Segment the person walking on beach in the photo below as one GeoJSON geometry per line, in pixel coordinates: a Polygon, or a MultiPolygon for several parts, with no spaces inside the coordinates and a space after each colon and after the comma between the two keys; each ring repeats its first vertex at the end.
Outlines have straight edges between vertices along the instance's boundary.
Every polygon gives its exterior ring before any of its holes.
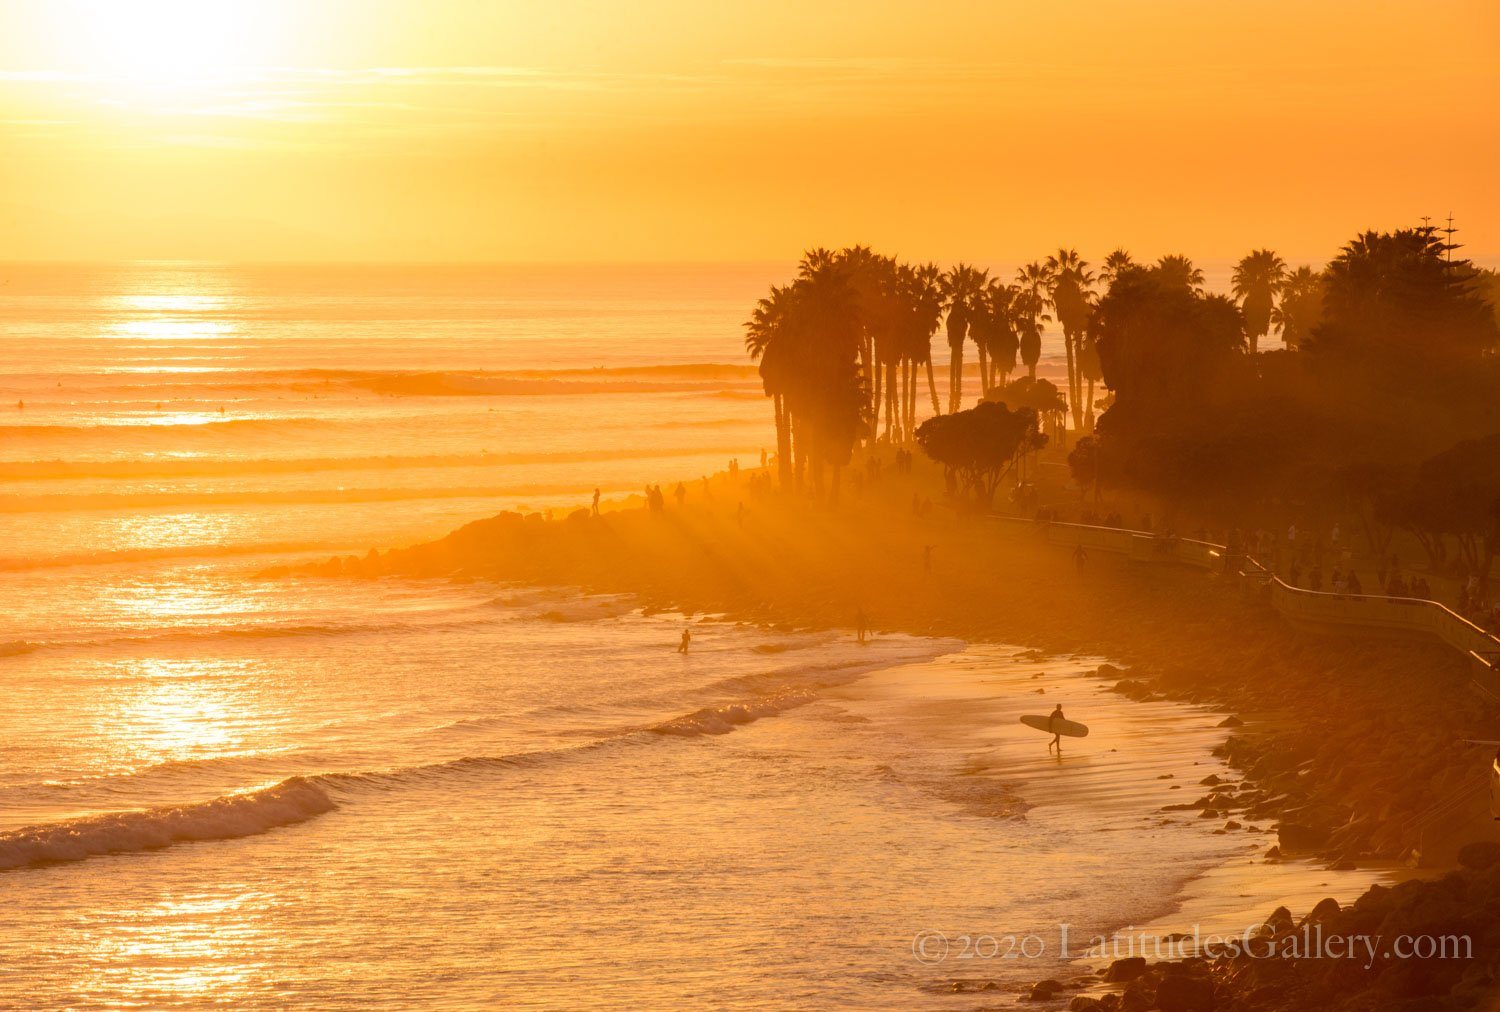
{"type": "Polygon", "coordinates": [[[592,516],[596,518],[600,515],[599,507],[601,495],[601,489],[597,487],[593,490],[592,503],[592,516]]]}
{"type": "Polygon", "coordinates": [[[687,493],[685,487],[682,482],[679,482],[674,491],[674,497],[678,504],[680,510],[684,505],[687,493]]]}
{"type": "Polygon", "coordinates": [[[1053,731],[1054,737],[1047,747],[1050,753],[1055,746],[1060,755],[1061,734],[1058,728],[1058,722],[1066,719],[1063,714],[1062,704],[1058,704],[1049,716],[1049,730],[1053,731]]]}
{"type": "Polygon", "coordinates": [[[1083,573],[1088,557],[1088,552],[1081,543],[1076,546],[1073,555],[1078,573],[1083,573]]]}
{"type": "Polygon", "coordinates": [[[931,573],[932,569],[932,555],[934,546],[930,545],[924,545],[923,550],[923,568],[925,573],[931,573]]]}
{"type": "Polygon", "coordinates": [[[688,653],[691,640],[691,633],[690,629],[684,628],[681,639],[678,647],[677,652],[684,655],[688,653]]]}
{"type": "Polygon", "coordinates": [[[862,644],[866,642],[868,629],[868,620],[866,614],[862,608],[857,610],[855,618],[857,641],[862,644]]]}

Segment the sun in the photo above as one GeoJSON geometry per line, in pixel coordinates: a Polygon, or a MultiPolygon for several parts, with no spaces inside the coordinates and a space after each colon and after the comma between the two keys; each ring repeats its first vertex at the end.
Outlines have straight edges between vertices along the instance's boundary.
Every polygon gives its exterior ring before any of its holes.
{"type": "Polygon", "coordinates": [[[203,82],[242,71],[263,54],[265,41],[274,37],[273,6],[251,0],[78,0],[61,6],[69,22],[60,28],[86,71],[108,82],[157,88],[191,88],[203,82]]]}

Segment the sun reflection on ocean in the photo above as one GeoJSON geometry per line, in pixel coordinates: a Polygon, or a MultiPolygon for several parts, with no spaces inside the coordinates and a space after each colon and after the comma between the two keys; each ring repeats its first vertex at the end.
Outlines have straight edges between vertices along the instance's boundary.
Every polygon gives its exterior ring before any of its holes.
{"type": "Polygon", "coordinates": [[[265,897],[255,892],[174,896],[136,909],[110,911],[98,920],[109,929],[97,931],[94,941],[98,957],[92,982],[79,982],[86,990],[115,996],[122,1005],[232,1001],[234,995],[247,993],[259,969],[235,955],[263,947],[260,910],[265,897]]]}

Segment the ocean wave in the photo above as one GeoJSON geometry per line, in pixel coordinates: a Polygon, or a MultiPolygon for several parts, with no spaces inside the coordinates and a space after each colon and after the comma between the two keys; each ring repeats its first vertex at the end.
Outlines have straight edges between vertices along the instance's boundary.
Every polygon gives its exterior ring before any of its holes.
{"type": "Polygon", "coordinates": [[[310,540],[302,542],[274,542],[213,545],[199,543],[136,549],[108,549],[63,553],[50,556],[0,557],[0,572],[16,572],[84,565],[104,565],[177,559],[216,558],[233,556],[284,555],[294,553],[328,552],[326,541],[310,540]]]}
{"type": "Polygon", "coordinates": [[[8,657],[24,655],[35,651],[40,648],[40,644],[25,640],[14,640],[6,642],[0,642],[0,657],[8,657]]]}
{"type": "Polygon", "coordinates": [[[138,441],[149,436],[179,435],[212,436],[228,434],[273,432],[288,427],[294,427],[300,430],[335,424],[328,420],[303,416],[279,416],[272,417],[236,418],[198,422],[158,423],[116,419],[83,424],[38,424],[0,425],[0,441],[78,438],[110,433],[138,441]]]}
{"type": "Polygon", "coordinates": [[[251,625],[220,628],[178,629],[75,640],[21,641],[0,644],[0,657],[21,655],[44,649],[92,649],[180,643],[200,644],[218,641],[271,640],[306,637],[319,638],[373,634],[387,635],[399,632],[459,631],[492,624],[497,621],[492,615],[464,620],[451,619],[428,622],[390,623],[300,623],[251,625]]]}
{"type": "Polygon", "coordinates": [[[657,724],[650,728],[653,733],[681,737],[695,737],[724,734],[764,717],[773,716],[802,705],[817,697],[811,689],[788,689],[756,700],[727,703],[698,710],[657,724]]]}
{"type": "Polygon", "coordinates": [[[747,384],[756,378],[754,371],[733,372],[734,367],[710,367],[713,371],[659,373],[585,370],[510,374],[450,372],[381,374],[346,381],[350,386],[386,396],[560,396],[584,394],[654,393],[719,389],[725,381],[741,380],[747,384]]]}
{"type": "Polygon", "coordinates": [[[563,464],[693,456],[720,456],[724,452],[722,446],[681,446],[610,448],[569,451],[480,452],[476,453],[300,458],[262,458],[206,457],[86,460],[0,461],[0,481],[189,478],[361,471],[407,470],[497,467],[537,464],[563,464]]]}
{"type": "Polygon", "coordinates": [[[91,816],[0,833],[0,871],[83,860],[92,857],[160,849],[180,843],[236,839],[299,823],[333,810],[337,806],[325,791],[305,777],[292,777],[272,786],[193,804],[91,816]]]}

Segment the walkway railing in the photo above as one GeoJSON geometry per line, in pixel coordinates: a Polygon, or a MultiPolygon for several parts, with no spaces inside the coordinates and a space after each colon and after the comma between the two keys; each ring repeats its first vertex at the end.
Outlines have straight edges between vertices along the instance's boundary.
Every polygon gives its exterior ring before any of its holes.
{"type": "MultiPolygon", "coordinates": [[[[1273,608],[1292,621],[1349,626],[1432,635],[1469,656],[1486,690],[1500,691],[1500,640],[1441,603],[1425,599],[1329,593],[1290,586],[1249,557],[1236,557],[1232,575],[1262,588],[1273,608]]],[[[1120,528],[992,515],[991,519],[1019,529],[1023,527],[1041,531],[1050,543],[1123,554],[1136,561],[1178,563],[1209,570],[1229,571],[1226,564],[1227,547],[1209,542],[1120,528]]]]}

